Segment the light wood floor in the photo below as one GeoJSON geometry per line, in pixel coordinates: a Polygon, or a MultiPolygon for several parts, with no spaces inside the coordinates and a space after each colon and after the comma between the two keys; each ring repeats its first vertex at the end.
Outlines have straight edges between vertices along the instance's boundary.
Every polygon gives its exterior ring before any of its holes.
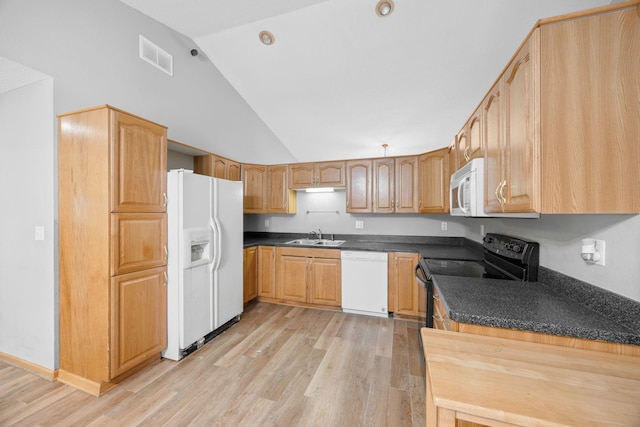
{"type": "Polygon", "coordinates": [[[196,352],[179,362],[163,360],[122,382],[118,387],[98,398],[57,382],[50,382],[35,375],[0,362],[0,426],[127,426],[131,425],[264,426],[425,426],[425,393],[424,370],[419,342],[420,323],[311,309],[275,305],[261,302],[247,307],[240,322],[196,352]]]}

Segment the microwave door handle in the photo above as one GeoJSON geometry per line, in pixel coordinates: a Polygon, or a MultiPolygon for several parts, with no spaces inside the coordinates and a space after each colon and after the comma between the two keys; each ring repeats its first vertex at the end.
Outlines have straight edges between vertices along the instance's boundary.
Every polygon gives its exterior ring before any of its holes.
{"type": "Polygon", "coordinates": [[[458,206],[462,212],[466,214],[467,213],[467,209],[465,209],[464,204],[462,199],[464,195],[463,193],[465,192],[466,180],[464,180],[458,188],[458,192],[457,196],[458,200],[458,206]]]}

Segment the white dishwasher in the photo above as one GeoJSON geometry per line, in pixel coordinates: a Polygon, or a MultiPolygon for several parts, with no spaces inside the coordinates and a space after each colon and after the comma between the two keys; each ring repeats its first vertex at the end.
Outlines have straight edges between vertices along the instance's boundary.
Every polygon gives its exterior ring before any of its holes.
{"type": "Polygon", "coordinates": [[[342,308],[343,312],[383,317],[388,317],[388,257],[387,253],[360,251],[341,251],[342,308]]]}

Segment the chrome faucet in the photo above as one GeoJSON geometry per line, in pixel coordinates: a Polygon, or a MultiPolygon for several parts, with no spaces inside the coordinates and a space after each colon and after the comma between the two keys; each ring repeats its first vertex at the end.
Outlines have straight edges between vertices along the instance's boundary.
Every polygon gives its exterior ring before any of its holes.
{"type": "Polygon", "coordinates": [[[308,234],[313,235],[315,235],[318,239],[322,240],[322,234],[321,229],[318,229],[318,231],[313,230],[308,234]]]}

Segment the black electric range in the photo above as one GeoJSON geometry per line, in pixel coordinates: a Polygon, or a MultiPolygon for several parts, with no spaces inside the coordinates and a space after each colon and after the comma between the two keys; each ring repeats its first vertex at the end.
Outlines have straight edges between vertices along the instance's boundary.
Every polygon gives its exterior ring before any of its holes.
{"type": "Polygon", "coordinates": [[[415,273],[417,280],[427,289],[427,318],[426,323],[427,327],[433,327],[433,288],[432,275],[441,275],[512,280],[523,282],[536,282],[539,263],[539,243],[528,241],[516,237],[492,233],[487,233],[483,240],[483,259],[442,259],[427,257],[423,257],[416,266],[415,273]]]}

